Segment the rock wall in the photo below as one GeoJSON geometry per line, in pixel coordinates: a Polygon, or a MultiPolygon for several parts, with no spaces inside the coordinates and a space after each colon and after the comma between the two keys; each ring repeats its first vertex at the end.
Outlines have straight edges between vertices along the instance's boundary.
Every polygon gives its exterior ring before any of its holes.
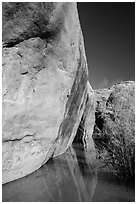
{"type": "MultiPolygon", "coordinates": [[[[35,171],[39,168],[50,158],[64,153],[71,144],[77,132],[86,104],[87,98],[91,102],[90,109],[94,112],[94,95],[93,91],[89,92],[89,86],[87,80],[87,65],[82,34],[78,16],[76,3],[53,3],[41,2],[37,3],[23,2],[3,2],[2,9],[3,24],[2,29],[3,51],[2,61],[3,87],[3,134],[2,138],[3,150],[3,183],[11,181],[25,176],[35,171]]],[[[89,131],[87,128],[90,123],[94,124],[94,118],[93,114],[91,121],[87,119],[85,130],[89,131]]],[[[88,134],[93,151],[94,149],[93,141],[90,134],[91,129],[88,134]]]]}

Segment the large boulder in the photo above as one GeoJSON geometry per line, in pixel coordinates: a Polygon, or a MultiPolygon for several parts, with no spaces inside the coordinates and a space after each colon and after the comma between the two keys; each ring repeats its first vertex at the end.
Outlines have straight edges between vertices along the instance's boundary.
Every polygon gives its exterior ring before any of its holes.
{"type": "Polygon", "coordinates": [[[111,94],[110,94],[106,104],[107,116],[106,120],[105,121],[105,127],[109,126],[110,131],[115,135],[120,134],[118,135],[123,135],[126,143],[127,141],[131,142],[133,138],[134,141],[135,131],[135,83],[131,81],[127,81],[127,82],[120,83],[113,86],[113,90],[111,94]]]}
{"type": "Polygon", "coordinates": [[[3,183],[11,181],[25,176],[33,172],[42,166],[50,158],[64,153],[72,143],[74,139],[85,109],[91,109],[92,117],[85,120],[84,133],[82,139],[89,141],[88,146],[95,150],[91,136],[94,124],[94,93],[87,80],[87,65],[82,34],[77,11],[76,3],[53,3],[41,2],[37,3],[23,2],[4,2],[2,11],[3,21],[2,33],[3,47],[3,60],[2,64],[3,68],[3,135],[2,139],[3,145],[3,183]],[[89,131],[89,124],[91,124],[91,130],[89,131]]]}
{"type": "Polygon", "coordinates": [[[105,102],[98,101],[98,106],[96,106],[96,124],[94,128],[94,136],[95,140],[98,139],[98,143],[102,140],[105,147],[109,153],[111,159],[108,160],[110,164],[112,164],[115,169],[120,175],[125,176],[125,175],[130,177],[134,176],[135,171],[134,167],[135,161],[135,82],[131,81],[126,81],[114,85],[106,92],[109,92],[109,96],[107,95],[105,102]],[[97,130],[99,130],[98,132],[97,134],[97,130]]]}

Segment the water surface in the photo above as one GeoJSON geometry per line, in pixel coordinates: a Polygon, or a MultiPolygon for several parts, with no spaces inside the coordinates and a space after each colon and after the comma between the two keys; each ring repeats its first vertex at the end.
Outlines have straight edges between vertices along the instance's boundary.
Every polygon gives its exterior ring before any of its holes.
{"type": "Polygon", "coordinates": [[[116,202],[124,201],[134,201],[134,188],[126,184],[121,183],[114,176],[109,173],[100,172],[97,177],[97,169],[92,163],[92,157],[91,152],[86,152],[80,144],[78,145],[74,145],[67,150],[67,152],[62,155],[50,160],[41,168],[32,174],[23,178],[17,180],[3,185],[2,192],[2,200],[8,202],[47,202],[56,202],[60,201],[65,202],[74,202],[81,201],[79,202],[90,201],[100,202],[111,201],[116,202]]]}

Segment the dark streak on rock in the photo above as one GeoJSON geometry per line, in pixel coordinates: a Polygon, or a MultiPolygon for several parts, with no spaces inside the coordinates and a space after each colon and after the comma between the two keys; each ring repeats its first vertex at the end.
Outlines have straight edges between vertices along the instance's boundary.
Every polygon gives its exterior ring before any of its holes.
{"type": "Polygon", "coordinates": [[[28,71],[24,72],[22,72],[21,75],[25,75],[28,74],[28,71]]]}
{"type": "Polygon", "coordinates": [[[57,139],[56,139],[55,143],[62,138],[61,142],[64,143],[64,142],[67,143],[70,138],[71,134],[72,136],[73,129],[75,125],[76,121],[78,117],[78,111],[81,103],[82,97],[85,92],[85,90],[87,82],[87,78],[86,65],[84,57],[80,50],[80,56],[78,68],[76,73],[75,80],[73,84],[69,98],[66,105],[66,109],[65,114],[66,116],[60,126],[57,139]]]}
{"type": "Polygon", "coordinates": [[[56,33],[55,31],[48,31],[44,33],[40,33],[36,35],[30,35],[32,34],[27,35],[24,33],[21,35],[20,35],[18,39],[13,39],[8,42],[3,44],[3,48],[9,48],[13,47],[17,45],[25,40],[27,40],[31,38],[36,38],[38,37],[42,39],[43,41],[45,38],[47,43],[52,39],[55,37],[56,33]]]}
{"type": "Polygon", "coordinates": [[[32,135],[25,135],[25,136],[21,138],[11,139],[3,139],[2,143],[3,142],[17,142],[23,140],[24,138],[34,136],[32,135]]]}

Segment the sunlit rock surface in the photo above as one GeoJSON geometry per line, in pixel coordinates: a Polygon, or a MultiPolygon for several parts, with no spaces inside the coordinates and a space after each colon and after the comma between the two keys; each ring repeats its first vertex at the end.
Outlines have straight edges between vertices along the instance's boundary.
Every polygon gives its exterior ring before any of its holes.
{"type": "Polygon", "coordinates": [[[127,82],[120,83],[113,86],[113,90],[108,99],[106,104],[107,114],[105,114],[104,121],[104,132],[107,136],[110,135],[110,138],[114,144],[117,148],[121,146],[122,146],[125,153],[121,153],[127,161],[130,169],[131,168],[134,172],[134,167],[131,165],[134,165],[135,161],[135,82],[131,81],[127,81],[127,82]]]}
{"type": "Polygon", "coordinates": [[[114,131],[122,129],[122,133],[125,137],[126,140],[130,140],[131,138],[133,139],[135,135],[135,82],[133,81],[127,81],[122,83],[117,84],[112,87],[112,91],[107,101],[106,106],[109,116],[109,118],[112,122],[109,124],[117,124],[117,129],[114,131]]]}
{"type": "Polygon", "coordinates": [[[85,141],[91,140],[90,145],[94,153],[94,145],[90,134],[92,133],[94,121],[94,93],[87,81],[87,66],[84,48],[83,39],[78,17],[77,8],[75,3],[47,3],[42,2],[38,3],[14,2],[4,2],[2,11],[3,23],[2,31],[3,49],[3,56],[2,60],[3,72],[3,135],[2,139],[3,143],[3,183],[11,181],[25,176],[33,172],[42,166],[50,158],[64,153],[71,144],[76,134],[83,115],[84,121],[84,132],[82,138],[85,141]],[[84,113],[85,109],[91,111],[90,117],[84,113]],[[89,94],[89,86],[91,90],[89,94]]]}
{"type": "Polygon", "coordinates": [[[98,90],[95,91],[96,105],[96,114],[95,112],[96,120],[95,124],[101,131],[105,130],[105,128],[111,132],[112,129],[115,129],[114,133],[118,134],[118,132],[120,129],[124,132],[122,134],[126,136],[131,139],[131,137],[134,138],[135,132],[135,82],[133,81],[125,81],[127,82],[122,82],[114,85],[110,88],[106,89],[98,90]]]}
{"type": "Polygon", "coordinates": [[[3,198],[3,202],[44,202],[48,201],[49,202],[68,202],[87,201],[91,201],[94,193],[97,181],[97,177],[95,169],[91,162],[92,158],[92,154],[88,154],[88,151],[83,150],[83,146],[75,143],[67,150],[64,154],[50,160],[42,167],[34,173],[24,178],[19,179],[15,181],[3,185],[3,192],[2,196],[3,198]]]}
{"type": "Polygon", "coordinates": [[[109,96],[112,91],[112,87],[110,88],[106,88],[102,89],[94,90],[95,95],[96,107],[97,109],[98,107],[98,106],[102,107],[102,108],[106,106],[106,103],[109,96]]]}

